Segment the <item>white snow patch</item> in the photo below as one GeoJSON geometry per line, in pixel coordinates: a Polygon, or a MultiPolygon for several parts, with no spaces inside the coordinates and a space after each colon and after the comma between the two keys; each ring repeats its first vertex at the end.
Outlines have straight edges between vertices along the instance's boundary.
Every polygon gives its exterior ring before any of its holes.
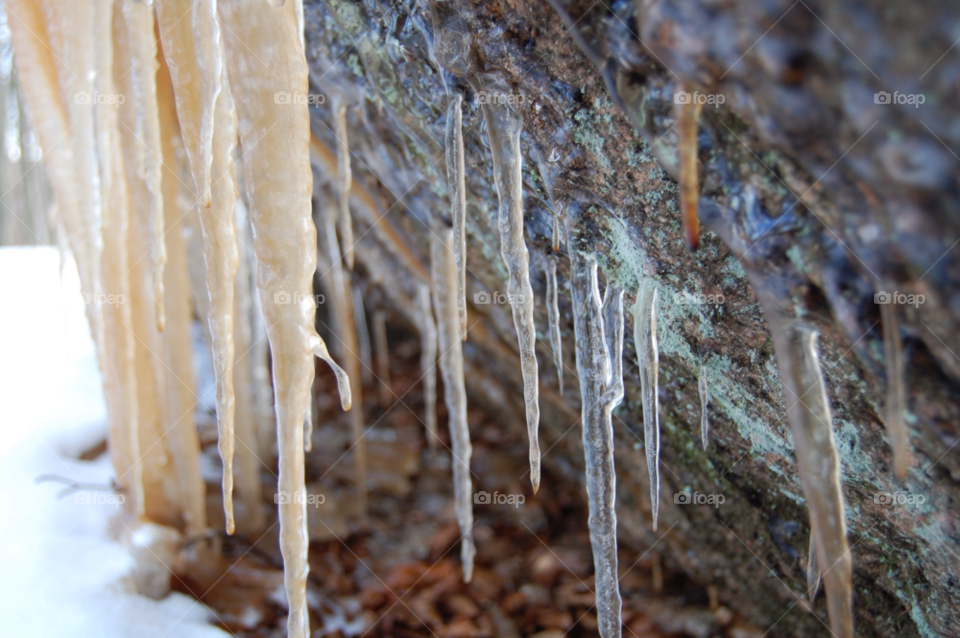
{"type": "Polygon", "coordinates": [[[0,615],[3,635],[58,638],[86,636],[101,638],[226,637],[227,633],[207,623],[212,613],[191,598],[175,592],[160,602],[136,594],[130,574],[133,562],[128,552],[109,534],[109,521],[117,512],[110,489],[57,499],[58,485],[51,483],[35,484],[36,477],[52,473],[77,482],[109,485],[113,472],[106,454],[89,463],[76,458],[106,436],[106,418],[100,378],[74,264],[68,263],[61,283],[58,251],[53,248],[0,248],[0,512],[0,575],[0,615]]]}

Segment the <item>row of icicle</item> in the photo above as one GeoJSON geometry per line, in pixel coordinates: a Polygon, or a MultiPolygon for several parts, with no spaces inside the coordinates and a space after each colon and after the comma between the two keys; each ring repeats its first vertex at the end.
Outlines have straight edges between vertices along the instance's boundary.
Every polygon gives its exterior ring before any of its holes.
{"type": "MultiPolygon", "coordinates": [[[[316,228],[311,217],[310,125],[307,104],[277,104],[276,93],[308,92],[301,2],[234,0],[206,3],[189,0],[6,0],[19,73],[56,193],[59,214],[85,290],[125,294],[130,305],[86,307],[103,374],[115,471],[136,514],[199,533],[206,527],[197,435],[190,406],[189,266],[181,230],[195,208],[202,242],[206,311],[216,379],[216,401],[227,532],[236,529],[233,496],[236,457],[238,490],[253,528],[259,527],[256,438],[247,392],[235,393],[234,384],[267,386],[263,367],[240,364],[255,344],[249,329],[251,303],[236,282],[246,266],[237,238],[247,220],[238,201],[238,181],[246,187],[260,307],[272,354],[281,493],[304,494],[304,448],[310,446],[310,400],[315,354],[336,372],[343,408],[359,403],[363,360],[355,326],[363,305],[352,298],[354,243],[350,208],[351,174],[345,104],[335,105],[337,215],[322,212],[338,339],[346,373],[334,362],[314,327],[312,280],[317,264],[316,228]],[[95,96],[128,95],[126,105],[104,107],[95,96]],[[242,146],[242,179],[233,173],[236,141],[242,146]]],[[[566,215],[590,516],[600,632],[604,638],[620,636],[612,412],[623,398],[624,292],[609,282],[601,300],[596,262],[570,247],[576,223],[566,215]]],[[[470,449],[461,343],[468,335],[466,295],[466,196],[461,94],[450,91],[445,139],[450,221],[436,220],[431,231],[431,285],[418,288],[428,442],[437,446],[433,365],[438,362],[446,391],[464,579],[469,581],[473,566],[470,449]]],[[[800,397],[787,407],[812,526],[809,580],[819,582],[821,564],[832,625],[837,636],[852,636],[850,558],[829,405],[815,347],[816,333],[804,324],[769,316],[786,395],[800,397]]],[[[521,136],[523,120],[508,104],[482,104],[493,160],[502,256],[509,275],[507,286],[519,346],[533,490],[540,488],[539,387],[529,254],[524,241],[521,136]]],[[[657,286],[644,279],[634,307],[634,333],[640,371],[653,526],[657,529],[659,493],[657,286]]],[[[279,505],[290,637],[309,636],[306,591],[308,539],[303,501],[279,505]]],[[[697,110],[682,105],[678,110],[681,208],[688,245],[697,246],[697,110]]],[[[908,468],[901,358],[895,315],[883,313],[889,384],[888,419],[899,478],[908,468]]],[[[471,72],[463,60],[470,34],[444,28],[435,14],[436,58],[445,71],[463,77],[475,91],[506,92],[501,79],[471,72]]],[[[547,304],[550,340],[562,394],[562,362],[556,269],[560,235],[554,215],[554,253],[547,260],[547,304]]],[[[366,492],[363,412],[351,411],[357,466],[357,489],[365,512],[366,492]]],[[[707,372],[702,367],[698,378],[703,446],[709,437],[707,372]]]]}

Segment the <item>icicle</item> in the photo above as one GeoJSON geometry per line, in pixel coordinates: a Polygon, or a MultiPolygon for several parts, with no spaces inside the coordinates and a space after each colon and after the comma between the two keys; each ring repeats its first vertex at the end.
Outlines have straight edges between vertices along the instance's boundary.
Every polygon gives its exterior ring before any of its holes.
{"type": "Polygon", "coordinates": [[[563,374],[562,343],[559,322],[557,271],[556,256],[550,255],[546,257],[547,269],[547,301],[550,339],[554,360],[558,375],[559,391],[563,395],[563,374]]]}
{"type": "Polygon", "coordinates": [[[576,342],[576,360],[582,396],[582,436],[586,466],[586,477],[589,511],[589,528],[595,567],[599,631],[602,638],[618,638],[621,634],[621,599],[619,591],[616,530],[617,522],[615,507],[616,479],[614,463],[612,412],[623,398],[622,361],[623,319],[623,292],[608,285],[602,306],[599,294],[597,263],[571,251],[571,289],[573,296],[576,342]]]}
{"type": "Polygon", "coordinates": [[[560,210],[556,210],[553,215],[552,222],[552,236],[551,241],[553,253],[559,253],[560,247],[560,233],[559,226],[560,210]]]}
{"type": "Polygon", "coordinates": [[[906,425],[904,420],[905,398],[903,354],[895,304],[880,304],[886,371],[886,390],[887,430],[893,452],[895,475],[900,480],[905,479],[910,463],[910,443],[906,425]]]}
{"type": "MultiPolygon", "coordinates": [[[[493,160],[494,178],[499,200],[498,225],[501,238],[501,255],[509,271],[508,294],[519,343],[529,447],[530,473],[534,493],[538,492],[540,481],[540,450],[538,433],[540,412],[538,402],[538,370],[536,354],[536,332],[533,319],[533,294],[529,276],[529,256],[524,240],[520,138],[522,121],[509,105],[488,99],[482,106],[493,160]]],[[[508,89],[497,84],[492,84],[485,89],[495,94],[508,94],[508,89]]]]}
{"type": "Polygon", "coordinates": [[[373,316],[374,334],[380,391],[379,395],[381,408],[385,410],[389,409],[393,398],[392,386],[390,372],[389,350],[386,326],[386,313],[378,310],[373,316]]]}
{"type": "MultiPolygon", "coordinates": [[[[143,485],[143,458],[146,454],[140,440],[140,423],[138,397],[138,381],[135,365],[135,342],[131,304],[123,303],[114,305],[104,305],[101,316],[104,328],[101,359],[104,376],[104,393],[109,415],[111,456],[118,483],[126,488],[125,496],[130,500],[129,509],[138,516],[143,515],[146,507],[143,485]]],[[[107,182],[109,189],[101,229],[103,248],[100,271],[104,288],[131,300],[133,293],[130,280],[129,236],[132,231],[123,162],[117,160],[107,167],[111,174],[107,182]]],[[[116,114],[113,113],[112,129],[105,131],[104,141],[112,146],[106,157],[121,159],[116,114]]]]}
{"type": "MultiPolygon", "coordinates": [[[[698,125],[702,104],[693,100],[677,105],[678,161],[680,180],[680,201],[685,239],[690,250],[696,250],[699,242],[698,213],[699,184],[698,177],[698,145],[697,141],[698,125]]],[[[684,90],[692,95],[695,89],[685,83],[684,90]]]]}
{"type": "Polygon", "coordinates": [[[338,185],[339,207],[338,232],[343,246],[342,250],[348,267],[351,271],[354,266],[354,240],[352,222],[349,202],[352,177],[347,125],[346,120],[346,107],[343,103],[336,106],[335,133],[337,140],[338,185]]]}
{"type": "Polygon", "coordinates": [[[330,264],[330,274],[332,278],[333,309],[336,314],[336,333],[339,350],[344,360],[350,380],[351,395],[356,401],[358,408],[350,415],[353,439],[353,451],[355,455],[355,480],[361,512],[364,519],[361,525],[366,526],[367,498],[367,465],[362,406],[361,364],[354,311],[349,272],[343,268],[340,250],[337,239],[336,222],[337,215],[325,203],[320,206],[319,213],[324,230],[330,264]]]}
{"type": "MultiPolygon", "coordinates": [[[[75,172],[75,198],[77,214],[76,239],[71,241],[82,284],[93,294],[102,291],[100,271],[102,198],[100,168],[96,136],[95,109],[92,98],[98,92],[93,80],[97,77],[95,50],[95,34],[99,34],[108,44],[111,40],[109,32],[102,34],[103,26],[96,24],[94,0],[77,0],[73,2],[54,2],[48,0],[42,4],[48,20],[47,27],[48,43],[41,41],[40,46],[48,46],[55,63],[60,91],[54,102],[65,105],[68,129],[49,146],[45,144],[45,148],[51,150],[64,143],[70,143],[72,167],[75,172]],[[80,100],[77,96],[89,96],[91,100],[80,100]]],[[[103,350],[104,338],[100,305],[87,303],[87,314],[98,353],[103,350]]],[[[20,81],[32,84],[25,74],[20,74],[20,81]]],[[[18,19],[11,19],[11,28],[18,24],[18,19]]],[[[67,230],[73,236],[68,219],[67,230]]]]}
{"type": "Polygon", "coordinates": [[[194,418],[196,396],[193,378],[193,356],[191,332],[192,310],[188,260],[183,232],[190,217],[195,215],[188,189],[180,177],[188,174],[179,134],[174,95],[168,68],[160,55],[156,87],[161,146],[163,203],[167,234],[168,261],[164,270],[166,327],[164,333],[169,364],[167,383],[170,395],[169,412],[176,426],[168,433],[173,460],[179,480],[185,531],[189,537],[201,534],[207,529],[205,486],[200,470],[200,442],[194,418]]]}
{"type": "Polygon", "coordinates": [[[332,360],[314,328],[316,308],[312,295],[312,279],[316,269],[316,230],[311,218],[312,173],[309,160],[310,120],[307,104],[277,104],[274,97],[280,91],[308,93],[308,69],[299,41],[293,2],[277,9],[260,0],[222,0],[217,4],[224,29],[227,66],[238,112],[240,140],[243,147],[244,181],[248,195],[258,261],[257,282],[271,347],[276,405],[279,460],[279,491],[290,495],[290,501],[280,504],[280,546],[284,561],[284,579],[289,611],[287,626],[288,638],[306,638],[310,633],[306,593],[308,540],[306,514],[303,437],[303,425],[314,368],[311,352],[327,361],[337,374],[343,407],[350,406],[349,381],[332,360]]]}
{"type": "MultiPolygon", "coordinates": [[[[87,247],[78,205],[78,187],[70,138],[70,122],[58,84],[56,64],[41,3],[31,0],[6,0],[8,23],[20,87],[31,115],[43,154],[44,165],[55,193],[58,212],[58,223],[62,224],[66,241],[76,260],[83,291],[94,291],[87,247]]],[[[90,321],[94,339],[98,337],[95,329],[96,321],[90,321]]],[[[89,303],[87,309],[88,318],[92,318],[93,309],[89,303]]]]}
{"type": "Polygon", "coordinates": [[[471,582],[475,549],[473,538],[472,483],[470,472],[470,461],[472,453],[467,418],[467,407],[457,294],[457,274],[454,256],[454,232],[452,228],[440,228],[430,236],[431,263],[433,286],[433,302],[436,312],[440,351],[440,368],[443,379],[445,400],[449,415],[449,427],[452,444],[452,455],[455,503],[461,538],[461,557],[464,582],[471,582]]]}
{"type": "Polygon", "coordinates": [[[354,317],[358,341],[358,351],[362,367],[362,379],[365,384],[372,383],[372,350],[362,293],[359,287],[351,286],[352,297],[354,312],[354,317]]]}
{"type": "Polygon", "coordinates": [[[793,436],[801,482],[809,510],[817,556],[825,588],[832,633],[838,638],[853,638],[852,602],[852,560],[846,536],[845,510],[840,482],[840,462],[834,439],[831,412],[816,348],[817,331],[800,322],[785,323],[768,315],[783,386],[788,416],[793,436]]]}
{"type": "Polygon", "coordinates": [[[809,540],[806,575],[807,589],[806,596],[809,602],[813,604],[819,589],[821,577],[817,562],[815,536],[811,533],[809,540]]]}
{"type": "Polygon", "coordinates": [[[295,4],[298,31],[302,48],[305,53],[305,26],[304,13],[303,0],[294,0],[295,4]]]}
{"type": "Polygon", "coordinates": [[[437,433],[436,400],[437,395],[436,382],[437,340],[437,331],[432,312],[429,287],[422,283],[418,288],[418,303],[420,311],[420,327],[421,355],[420,360],[423,388],[424,420],[427,431],[428,446],[435,450],[439,441],[437,433]]]}
{"type": "Polygon", "coordinates": [[[162,332],[165,324],[163,279],[167,256],[164,223],[164,208],[162,188],[162,157],[156,85],[157,65],[157,46],[154,21],[154,7],[145,3],[126,0],[122,4],[130,41],[131,71],[137,117],[137,136],[141,144],[142,168],[149,196],[149,214],[154,237],[151,251],[153,263],[153,280],[157,329],[162,332]]]}
{"type": "Polygon", "coordinates": [[[181,132],[201,203],[205,207],[211,206],[214,122],[222,75],[223,59],[220,29],[216,14],[217,2],[196,2],[192,0],[165,0],[155,3],[164,56],[168,64],[175,89],[181,132]]]}
{"type": "Polygon", "coordinates": [[[466,341],[467,333],[466,284],[466,237],[465,233],[466,205],[465,170],[464,150],[462,132],[462,96],[458,91],[448,95],[448,102],[445,141],[445,151],[447,180],[454,234],[454,251],[458,280],[458,305],[462,339],[466,341]]]}
{"type": "MultiPolygon", "coordinates": [[[[268,355],[269,347],[264,318],[256,288],[255,275],[257,271],[257,263],[247,210],[242,197],[237,199],[236,212],[236,226],[238,246],[240,253],[240,264],[238,268],[238,287],[242,287],[246,290],[245,297],[249,299],[249,308],[244,317],[244,321],[249,322],[251,343],[246,359],[250,362],[253,387],[252,391],[256,420],[256,436],[259,443],[259,454],[261,462],[269,468],[273,465],[274,449],[277,441],[273,406],[273,392],[268,365],[268,355]]],[[[238,186],[241,190],[242,166],[236,172],[238,186]]]]}
{"type": "Polygon", "coordinates": [[[234,289],[239,257],[237,248],[234,215],[237,193],[233,173],[233,149],[236,142],[237,116],[225,68],[216,104],[212,172],[216,179],[212,183],[210,205],[199,207],[199,218],[202,232],[207,279],[206,284],[210,304],[208,322],[211,335],[215,375],[218,428],[218,447],[223,464],[223,496],[227,534],[234,534],[235,527],[233,508],[233,463],[235,451],[235,396],[233,382],[235,353],[234,336],[234,289]]]}
{"type": "MultiPolygon", "coordinates": [[[[124,204],[131,213],[127,243],[131,262],[128,267],[132,294],[129,300],[131,321],[128,325],[134,336],[134,364],[138,405],[137,434],[142,454],[142,477],[145,515],[157,523],[173,526],[181,523],[181,478],[171,460],[172,450],[176,449],[175,437],[166,436],[174,426],[169,402],[167,353],[164,335],[159,332],[157,323],[153,265],[148,258],[155,240],[150,195],[144,170],[143,145],[137,134],[139,115],[136,100],[127,100],[113,109],[98,109],[98,142],[104,147],[111,147],[110,131],[115,130],[122,147],[100,153],[102,182],[111,190],[126,181],[124,204]],[[122,168],[123,175],[108,166],[122,168]]],[[[135,70],[129,26],[118,6],[116,11],[102,11],[98,18],[112,23],[111,51],[102,50],[101,54],[112,58],[109,74],[104,71],[98,75],[99,91],[106,94],[134,95],[135,70]],[[116,86],[105,84],[113,76],[117,82],[116,86]]],[[[106,31],[106,25],[100,25],[99,33],[106,31]]],[[[113,6],[108,0],[104,4],[113,6]]]]}
{"type": "Polygon", "coordinates": [[[701,365],[698,383],[698,388],[701,406],[701,430],[702,446],[705,451],[707,449],[709,438],[709,417],[708,413],[709,393],[706,369],[706,365],[701,365]]]}
{"type": "MultiPolygon", "coordinates": [[[[261,448],[258,435],[254,396],[255,388],[251,370],[252,336],[250,321],[252,305],[249,283],[250,278],[249,265],[244,255],[238,259],[237,275],[234,284],[234,340],[236,356],[233,368],[233,379],[236,390],[235,423],[235,475],[237,495],[244,506],[242,516],[238,517],[237,526],[241,533],[254,534],[263,530],[265,518],[262,503],[262,489],[260,480],[261,448]]],[[[245,210],[239,197],[234,206],[234,226],[239,229],[246,223],[245,210]]]]}
{"type": "Polygon", "coordinates": [[[656,329],[656,311],[657,289],[656,284],[650,280],[644,280],[638,292],[634,313],[634,332],[641,378],[644,427],[644,443],[649,474],[653,531],[657,531],[660,487],[659,468],[660,433],[659,423],[658,388],[658,347],[656,329]]]}

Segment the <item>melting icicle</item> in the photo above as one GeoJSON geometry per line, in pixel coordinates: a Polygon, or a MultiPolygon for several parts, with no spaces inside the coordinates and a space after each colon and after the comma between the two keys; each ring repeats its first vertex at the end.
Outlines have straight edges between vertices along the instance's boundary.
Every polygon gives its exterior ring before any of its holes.
{"type": "Polygon", "coordinates": [[[559,322],[560,315],[558,305],[557,265],[556,256],[551,255],[546,257],[547,269],[547,299],[550,339],[554,360],[558,375],[559,391],[563,395],[563,374],[562,343],[559,322]]]}
{"type": "Polygon", "coordinates": [[[279,504],[280,546],[284,561],[284,581],[289,611],[287,626],[288,638],[305,638],[310,635],[306,594],[308,537],[306,520],[303,427],[314,370],[312,353],[328,362],[337,374],[343,407],[351,405],[349,379],[333,361],[314,327],[316,304],[299,300],[312,300],[312,282],[317,260],[316,229],[311,218],[312,173],[309,160],[310,120],[307,104],[276,104],[274,97],[280,91],[308,93],[308,69],[298,35],[293,2],[277,9],[260,0],[222,0],[217,4],[224,27],[229,76],[238,109],[240,142],[243,146],[244,182],[248,194],[258,268],[257,281],[272,353],[279,455],[279,492],[291,495],[291,501],[279,504]],[[288,296],[298,302],[282,303],[288,296]]]}
{"type": "Polygon", "coordinates": [[[608,286],[601,305],[597,275],[597,263],[571,251],[571,289],[573,297],[576,341],[576,360],[582,396],[582,436],[586,466],[586,477],[589,511],[589,528],[595,567],[599,631],[602,638],[618,638],[621,634],[621,599],[619,591],[616,530],[617,522],[615,507],[616,487],[613,440],[612,412],[623,398],[622,361],[623,325],[623,292],[608,286]]]}
{"type": "Polygon", "coordinates": [[[152,259],[153,263],[153,280],[157,329],[162,332],[165,324],[164,301],[164,269],[167,258],[165,231],[163,194],[161,186],[163,161],[162,157],[156,81],[157,69],[157,46],[154,21],[154,8],[144,3],[123,2],[123,13],[126,21],[130,44],[132,82],[137,118],[137,136],[141,145],[142,170],[149,195],[149,214],[153,231],[152,259]]]}
{"type": "Polygon", "coordinates": [[[389,347],[387,338],[386,321],[386,314],[382,311],[376,311],[373,318],[374,336],[380,390],[379,394],[381,409],[388,410],[392,402],[392,386],[390,374],[389,347]]]}
{"type": "Polygon", "coordinates": [[[807,588],[806,597],[811,604],[815,599],[819,589],[821,577],[817,562],[815,536],[811,533],[809,540],[806,575],[807,588]]]}
{"type": "Polygon", "coordinates": [[[187,536],[201,535],[207,528],[205,487],[200,470],[200,442],[193,414],[196,398],[193,380],[193,354],[191,334],[192,310],[187,250],[183,231],[194,212],[182,204],[193,200],[186,195],[187,189],[179,177],[187,174],[178,127],[174,94],[167,65],[159,55],[160,67],[156,76],[158,114],[160,126],[161,154],[163,159],[162,184],[168,259],[164,272],[166,326],[164,333],[169,361],[167,384],[170,394],[170,411],[175,427],[168,435],[171,439],[171,450],[179,481],[187,536]]]}
{"type": "MultiPolygon", "coordinates": [[[[494,178],[499,200],[498,225],[501,238],[501,254],[509,273],[508,294],[519,343],[524,390],[525,411],[529,443],[530,478],[535,494],[540,484],[539,408],[538,369],[536,354],[536,332],[533,319],[533,294],[529,276],[529,255],[524,240],[520,138],[522,121],[510,105],[489,99],[482,106],[493,160],[494,178]]],[[[508,95],[507,87],[492,83],[485,89],[492,94],[508,95]]]]}
{"type": "Polygon", "coordinates": [[[660,439],[658,395],[658,347],[656,329],[656,311],[657,289],[655,282],[645,279],[639,289],[634,310],[634,328],[635,342],[638,354],[642,391],[642,398],[644,425],[644,443],[649,474],[652,517],[652,528],[656,532],[658,521],[660,481],[659,474],[659,461],[660,439]]]}
{"type": "Polygon", "coordinates": [[[220,29],[216,14],[217,2],[196,2],[192,0],[165,0],[155,3],[164,56],[168,62],[175,89],[181,132],[201,203],[205,207],[211,206],[212,188],[213,141],[217,100],[221,87],[223,60],[220,29]]]}
{"type": "MultiPolygon", "coordinates": [[[[216,104],[212,172],[216,177],[212,184],[210,205],[199,207],[199,219],[202,233],[204,261],[206,268],[206,285],[209,300],[208,321],[211,337],[216,384],[216,400],[219,438],[218,446],[223,465],[223,497],[227,533],[232,534],[235,529],[233,509],[233,460],[235,452],[235,397],[233,384],[235,351],[233,338],[234,330],[234,289],[239,257],[237,248],[234,215],[237,193],[233,173],[233,150],[236,138],[237,116],[225,68],[216,104]]],[[[173,90],[179,89],[175,80],[173,90]]]]}
{"type": "Polygon", "coordinates": [[[458,278],[458,305],[462,339],[467,340],[466,278],[466,240],[465,229],[466,207],[465,169],[464,150],[462,132],[462,95],[458,92],[453,92],[448,98],[445,150],[447,179],[454,233],[454,253],[458,278]]]}
{"type": "Polygon", "coordinates": [[[887,430],[893,452],[895,476],[902,481],[906,476],[910,463],[910,443],[906,425],[904,419],[905,403],[904,369],[902,346],[896,312],[896,306],[892,304],[880,304],[883,329],[883,339],[886,368],[886,392],[887,430]]]}
{"type": "Polygon", "coordinates": [[[443,379],[445,400],[449,415],[449,427],[452,444],[452,458],[454,483],[455,505],[461,537],[461,557],[464,582],[471,582],[475,549],[472,532],[473,524],[472,505],[473,501],[470,462],[472,452],[467,417],[467,407],[457,295],[457,274],[453,248],[455,239],[453,228],[441,228],[430,237],[432,279],[433,283],[433,302],[436,310],[440,352],[440,368],[443,379]]]}
{"type": "Polygon", "coordinates": [[[701,430],[702,446],[705,451],[707,449],[709,438],[709,417],[708,413],[709,393],[706,369],[706,365],[701,365],[698,385],[701,407],[701,430]]]}
{"type": "Polygon", "coordinates": [[[846,535],[845,510],[840,482],[840,462],[834,438],[831,412],[816,348],[817,331],[799,321],[785,324],[781,319],[771,320],[768,314],[787,405],[788,418],[793,436],[801,482],[809,510],[817,556],[825,588],[832,633],[838,638],[853,638],[852,601],[852,561],[846,535]]]}
{"type": "Polygon", "coordinates": [[[418,288],[418,297],[417,302],[419,307],[420,325],[421,354],[420,361],[423,387],[424,415],[424,420],[427,431],[428,446],[435,450],[439,440],[437,434],[436,401],[437,394],[435,369],[437,358],[437,330],[431,306],[429,286],[422,284],[418,288]]]}
{"type": "MultiPolygon", "coordinates": [[[[695,250],[699,242],[698,200],[699,196],[698,165],[698,146],[697,141],[698,125],[702,104],[694,100],[677,105],[678,155],[678,164],[680,180],[680,201],[685,239],[690,250],[695,250]]],[[[690,85],[684,85],[684,90],[693,95],[694,90],[690,85]]]]}
{"type": "Polygon", "coordinates": [[[336,106],[335,133],[337,140],[337,154],[339,209],[339,217],[337,226],[347,267],[352,270],[354,266],[354,240],[352,222],[349,202],[352,178],[351,164],[346,119],[346,107],[343,103],[336,106]]]}

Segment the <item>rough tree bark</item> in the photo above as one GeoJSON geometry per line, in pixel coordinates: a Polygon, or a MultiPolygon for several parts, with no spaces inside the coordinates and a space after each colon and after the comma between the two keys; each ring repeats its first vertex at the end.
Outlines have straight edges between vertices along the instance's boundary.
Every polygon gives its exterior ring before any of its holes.
{"type": "MultiPolygon", "coordinates": [[[[735,3],[646,0],[593,3],[446,0],[431,7],[411,0],[306,0],[305,12],[312,90],[328,99],[312,111],[316,150],[326,158],[335,146],[331,96],[348,104],[359,276],[379,285],[395,311],[415,325],[417,284],[426,274],[430,215],[448,210],[443,159],[447,90],[463,92],[466,154],[469,338],[464,345],[469,396],[522,433],[524,399],[509,305],[474,305],[475,292],[505,290],[506,272],[500,257],[490,153],[476,96],[461,79],[442,73],[432,57],[435,18],[452,30],[471,71],[495,73],[513,91],[523,115],[526,236],[536,300],[544,462],[554,473],[583,485],[567,249],[595,252],[604,279],[624,287],[630,309],[642,277],[659,283],[660,392],[663,465],[659,533],[651,532],[639,375],[630,330],[625,349],[625,400],[615,413],[620,544],[641,551],[653,546],[697,581],[719,585],[723,601],[780,635],[827,635],[823,597],[807,612],[801,598],[809,528],[770,335],[754,290],[762,286],[782,303],[781,311],[811,323],[821,332],[820,349],[841,457],[850,542],[854,553],[854,604],[860,636],[954,635],[960,626],[960,567],[958,419],[960,415],[960,248],[958,173],[960,73],[960,5],[944,2],[746,0],[735,3]],[[875,291],[924,294],[923,305],[897,307],[905,349],[908,423],[915,458],[905,483],[896,482],[885,428],[883,334],[875,291]],[[684,246],[677,200],[674,95],[683,81],[703,93],[725,95],[724,104],[704,106],[699,129],[701,248],[692,254],[684,246]],[[561,323],[568,390],[559,396],[548,337],[545,270],[553,223],[552,200],[576,219],[585,242],[562,247],[559,265],[561,323]],[[700,443],[698,382],[704,364],[710,389],[711,440],[705,452],[700,443]],[[676,505],[672,494],[683,489],[726,495],[718,508],[676,505]],[[923,494],[923,505],[897,508],[874,501],[878,492],[923,494]],[[873,94],[924,95],[920,104],[883,104],[873,94]]],[[[331,194],[336,173],[321,161],[317,167],[331,194]]]]}

